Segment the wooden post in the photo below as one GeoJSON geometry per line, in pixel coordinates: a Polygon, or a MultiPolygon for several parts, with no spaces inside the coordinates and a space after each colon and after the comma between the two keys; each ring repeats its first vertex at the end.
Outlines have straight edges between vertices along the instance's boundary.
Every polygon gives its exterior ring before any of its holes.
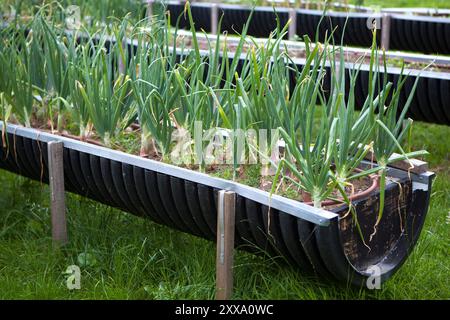
{"type": "MultiPolygon", "coordinates": [[[[126,71],[127,65],[127,61],[125,61],[123,60],[121,54],[119,57],[118,66],[118,70],[120,74],[124,74],[125,76],[127,69],[126,71]]],[[[122,48],[122,50],[126,51],[127,49],[127,44],[125,39],[121,39],[119,44],[122,48]]],[[[116,40],[119,41],[119,39],[116,40]]]]}
{"type": "Polygon", "coordinates": [[[51,210],[52,232],[52,238],[55,245],[63,245],[68,242],[66,222],[65,203],[64,175],[63,160],[63,142],[59,141],[52,141],[48,143],[48,155],[49,163],[48,165],[50,181],[49,180],[51,195],[51,210]]]}
{"type": "Polygon", "coordinates": [[[297,13],[295,8],[290,8],[289,11],[289,17],[290,23],[288,31],[288,39],[291,40],[295,40],[297,29],[297,13]]]}
{"type": "Polygon", "coordinates": [[[381,47],[386,51],[390,50],[389,49],[390,43],[390,34],[391,18],[390,14],[389,14],[384,13],[382,17],[381,34],[381,47]]]}
{"type": "MultiPolygon", "coordinates": [[[[340,67],[341,69],[341,64],[340,57],[337,57],[335,61],[334,60],[335,66],[335,80],[333,77],[331,80],[332,87],[331,88],[331,93],[332,95],[337,81],[338,86],[339,85],[341,85],[340,77],[342,77],[340,67]]],[[[345,70],[344,72],[344,77],[345,75],[345,70]]],[[[339,53],[340,55],[340,52],[339,53]]]]}
{"type": "Polygon", "coordinates": [[[216,300],[227,300],[231,298],[233,285],[233,255],[234,245],[235,223],[235,201],[236,197],[234,192],[231,191],[219,190],[217,220],[217,246],[216,269],[216,300]]]}
{"type": "Polygon", "coordinates": [[[218,30],[218,5],[217,3],[213,3],[211,6],[211,34],[216,35],[218,30]]]}

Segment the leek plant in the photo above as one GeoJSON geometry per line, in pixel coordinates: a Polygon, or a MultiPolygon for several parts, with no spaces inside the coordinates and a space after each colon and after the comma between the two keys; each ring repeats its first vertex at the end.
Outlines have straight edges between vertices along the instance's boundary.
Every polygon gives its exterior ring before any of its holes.
{"type": "MultiPolygon", "coordinates": [[[[377,61],[376,52],[376,37],[374,34],[370,59],[369,82],[368,95],[359,113],[355,113],[355,87],[357,79],[360,73],[360,67],[348,71],[348,75],[350,84],[348,90],[348,98],[346,101],[346,73],[343,46],[343,38],[339,49],[339,65],[336,67],[336,50],[334,46],[330,52],[330,59],[332,84],[332,94],[326,105],[326,109],[329,115],[338,118],[336,130],[336,152],[334,153],[332,162],[333,168],[331,177],[345,199],[345,187],[349,187],[353,188],[350,177],[354,175],[356,169],[360,168],[362,162],[372,149],[373,141],[373,135],[375,127],[374,112],[374,107],[378,104],[379,97],[375,95],[375,79],[373,69],[374,62],[377,61]]],[[[364,171],[361,175],[367,175],[368,173],[364,171]]],[[[381,92],[385,92],[385,87],[381,92]]]]}
{"type": "Polygon", "coordinates": [[[29,34],[27,38],[21,31],[17,33],[10,29],[2,30],[2,45],[0,51],[0,60],[1,86],[0,90],[4,93],[4,99],[12,106],[15,117],[19,122],[27,127],[31,127],[31,119],[33,108],[33,103],[34,99],[33,94],[34,89],[32,79],[33,73],[41,71],[36,69],[36,65],[33,59],[37,56],[33,53],[32,38],[32,34],[29,34]]]}
{"type": "Polygon", "coordinates": [[[139,121],[141,125],[141,153],[146,154],[153,152],[160,153],[165,160],[169,152],[171,143],[172,133],[174,129],[173,112],[179,107],[178,102],[180,93],[175,84],[176,53],[175,48],[170,46],[169,32],[164,22],[158,21],[153,21],[150,28],[142,28],[138,25],[137,40],[137,49],[134,56],[131,57],[130,68],[134,74],[132,83],[134,99],[136,100],[139,121]]]}
{"type": "Polygon", "coordinates": [[[76,38],[77,34],[76,33],[70,41],[69,39],[68,72],[68,86],[70,99],[69,108],[67,108],[71,114],[71,118],[78,127],[80,140],[84,140],[88,137],[90,124],[89,110],[85,99],[79,86],[82,81],[83,73],[83,66],[91,66],[92,53],[91,51],[94,46],[93,38],[94,38],[96,34],[90,35],[87,40],[78,44],[76,42],[76,38]]]}
{"type": "Polygon", "coordinates": [[[6,125],[12,113],[12,105],[8,104],[5,98],[4,92],[0,92],[0,109],[1,113],[0,115],[0,119],[3,123],[3,129],[1,134],[2,144],[3,148],[6,148],[7,144],[6,125]]]}
{"type": "Polygon", "coordinates": [[[65,101],[69,95],[68,82],[68,49],[65,43],[68,40],[62,36],[60,31],[44,17],[44,12],[48,5],[41,7],[30,25],[31,33],[30,31],[29,42],[32,68],[31,77],[34,88],[38,92],[40,100],[44,100],[50,116],[51,125],[53,130],[53,109],[56,105],[57,117],[57,130],[61,132],[65,101]]]}
{"type": "MultiPolygon", "coordinates": [[[[222,131],[228,134],[225,140],[232,146],[231,150],[225,150],[228,160],[232,160],[234,179],[245,151],[250,154],[253,148],[259,148],[255,142],[259,140],[259,129],[269,130],[269,140],[273,141],[270,136],[270,129],[276,129],[277,110],[273,107],[269,112],[267,103],[264,97],[271,88],[269,83],[277,83],[270,81],[274,63],[274,56],[280,55],[280,43],[287,30],[287,26],[281,29],[278,22],[278,27],[269,37],[265,44],[261,46],[251,39],[249,43],[250,49],[244,54],[244,45],[246,44],[248,27],[252,18],[251,14],[244,26],[233,56],[229,55],[226,36],[221,49],[221,18],[219,22],[217,35],[215,39],[215,47],[208,41],[207,51],[209,55],[204,55],[200,51],[190,7],[187,2],[185,10],[189,19],[193,42],[193,63],[189,68],[188,91],[184,92],[183,96],[185,104],[189,106],[191,116],[187,120],[186,127],[192,130],[194,120],[203,122],[202,130],[206,131],[219,125],[222,131]],[[241,137],[242,130],[248,131],[250,129],[257,133],[253,136],[241,137]],[[241,60],[244,55],[247,59],[241,60]]],[[[196,140],[195,145],[197,154],[203,149],[204,145],[196,140]]],[[[281,78],[276,78],[284,82],[281,78]]],[[[218,132],[216,136],[222,134],[218,132]]]]}
{"type": "Polygon", "coordinates": [[[91,59],[84,59],[80,80],[76,82],[79,93],[82,96],[91,121],[94,127],[106,146],[111,146],[111,138],[124,129],[135,119],[135,107],[130,98],[131,94],[131,80],[128,75],[119,72],[117,63],[121,58],[121,43],[117,42],[113,44],[108,53],[105,46],[106,38],[106,29],[101,37],[100,43],[94,45],[91,49],[94,53],[91,59]]]}
{"type": "MultiPolygon", "coordinates": [[[[317,109],[317,101],[325,101],[321,87],[325,74],[327,58],[327,49],[320,51],[317,42],[315,48],[309,57],[308,62],[303,71],[301,81],[296,83],[293,96],[296,103],[294,111],[283,108],[286,126],[278,128],[286,146],[286,156],[280,161],[275,177],[277,181],[282,168],[286,167],[294,178],[288,175],[284,177],[296,185],[310,196],[315,207],[321,207],[321,202],[328,197],[334,188],[331,184],[331,176],[330,169],[336,148],[336,134],[338,119],[335,115],[328,116],[326,112],[322,112],[320,120],[319,129],[315,130],[314,116],[317,109]]],[[[328,40],[323,44],[327,48],[328,40]]],[[[272,192],[276,184],[274,182],[272,192]]]]}
{"type": "Polygon", "coordinates": [[[305,105],[300,98],[294,113],[286,111],[285,116],[291,124],[279,129],[286,144],[286,156],[279,164],[275,180],[277,180],[285,166],[295,178],[288,176],[282,177],[294,183],[309,194],[313,203],[317,207],[337,189],[341,194],[344,201],[351,205],[344,188],[352,185],[351,180],[371,174],[380,172],[380,207],[375,229],[380,221],[384,205],[384,191],[387,166],[390,162],[406,159],[411,156],[424,155],[424,150],[406,154],[400,145],[409,129],[411,119],[403,126],[403,121],[415,91],[416,82],[402,111],[398,113],[399,94],[406,79],[401,76],[387,106],[388,97],[393,84],[388,82],[386,74],[381,84],[379,74],[379,62],[376,52],[375,34],[374,34],[369,73],[369,94],[359,113],[355,113],[355,100],[354,96],[355,84],[360,68],[349,72],[350,83],[347,101],[345,97],[345,73],[342,46],[340,50],[340,64],[338,70],[334,62],[336,58],[334,49],[329,52],[327,40],[321,53],[309,53],[309,58],[315,57],[310,71],[307,63],[308,76],[297,84],[293,92],[294,100],[297,93],[301,92],[300,97],[307,97],[305,105]],[[327,55],[330,55],[331,64],[332,94],[328,101],[321,92],[320,85],[327,55]],[[363,160],[372,149],[378,162],[378,166],[355,173],[355,169],[360,168],[363,160]],[[314,134],[313,116],[315,112],[317,98],[324,110],[321,115],[319,130],[314,134]],[[401,152],[400,157],[392,158],[393,152],[401,152]],[[298,118],[298,132],[295,124],[298,118]],[[376,93],[377,84],[379,89],[376,93]]]}
{"type": "Polygon", "coordinates": [[[389,88],[388,90],[382,92],[378,106],[376,120],[377,125],[375,129],[374,138],[374,154],[380,169],[380,200],[378,216],[372,233],[370,239],[376,234],[377,227],[381,221],[383,215],[385,190],[387,167],[390,163],[404,159],[409,160],[409,157],[420,156],[428,153],[423,150],[406,153],[402,148],[402,144],[412,125],[412,119],[405,119],[408,110],[414,95],[418,83],[419,77],[417,77],[406,102],[401,111],[399,111],[399,99],[401,91],[407,79],[403,74],[403,66],[396,86],[393,90],[389,103],[387,104],[390,86],[388,87],[385,56],[383,51],[384,69],[383,88],[389,88]],[[400,152],[398,156],[393,157],[394,152],[400,152]]]}
{"type": "Polygon", "coordinates": [[[280,43],[286,33],[288,26],[287,24],[281,31],[279,24],[276,32],[271,35],[263,46],[259,47],[253,45],[247,53],[246,59],[240,75],[236,80],[237,92],[239,96],[238,101],[238,108],[239,112],[236,112],[241,123],[240,126],[243,129],[250,129],[254,130],[255,136],[255,141],[248,146],[251,148],[256,148],[264,165],[261,169],[261,174],[266,175],[270,174],[270,161],[265,161],[272,156],[274,162],[277,155],[273,151],[277,151],[279,137],[276,131],[277,128],[284,125],[283,112],[289,102],[290,72],[299,72],[293,69],[293,63],[287,55],[285,50],[280,50],[280,43]]]}
{"type": "MultiPolygon", "coordinates": [[[[201,53],[189,3],[187,1],[185,11],[189,19],[193,42],[193,50],[187,56],[182,68],[183,74],[176,70],[176,80],[181,93],[182,112],[175,113],[177,120],[183,127],[191,132],[198,130],[201,134],[206,131],[210,133],[212,137],[237,128],[234,122],[230,119],[236,100],[234,78],[238,67],[251,15],[245,24],[233,57],[229,57],[225,39],[223,49],[220,48],[221,42],[221,18],[218,24],[218,31],[215,40],[215,48],[208,39],[207,54],[201,53]],[[222,131],[213,129],[220,127],[222,131]],[[197,128],[196,124],[202,125],[197,128]]],[[[203,154],[206,141],[197,139],[194,143],[197,161],[200,171],[204,169],[206,159],[203,154]]],[[[237,155],[233,153],[234,168],[236,168],[238,159],[237,155]]],[[[234,143],[235,137],[229,137],[234,143]]]]}
{"type": "Polygon", "coordinates": [[[57,35],[54,28],[50,27],[47,21],[39,14],[37,16],[37,22],[40,26],[40,32],[42,32],[43,43],[44,69],[46,79],[45,90],[47,90],[47,97],[50,99],[49,104],[49,110],[56,103],[57,115],[57,125],[56,127],[58,132],[62,132],[63,111],[64,113],[62,99],[67,99],[69,94],[68,81],[68,49],[64,42],[68,39],[57,35]]]}

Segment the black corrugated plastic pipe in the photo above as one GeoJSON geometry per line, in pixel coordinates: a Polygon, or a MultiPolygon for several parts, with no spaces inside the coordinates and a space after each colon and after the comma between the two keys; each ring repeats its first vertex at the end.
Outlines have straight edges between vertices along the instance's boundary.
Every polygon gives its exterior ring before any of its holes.
{"type": "MultiPolygon", "coordinates": [[[[279,196],[272,196],[261,190],[189,170],[28,128],[0,123],[0,130],[6,130],[7,145],[0,145],[0,168],[22,175],[31,179],[48,183],[48,172],[47,143],[55,140],[64,142],[64,164],[65,186],[68,191],[84,196],[181,231],[211,240],[215,240],[216,226],[216,202],[218,190],[231,190],[236,192],[236,242],[239,247],[253,252],[263,250],[272,255],[284,257],[286,261],[306,272],[314,272],[320,276],[359,286],[363,285],[376,267],[382,281],[387,280],[403,263],[413,248],[420,234],[428,208],[433,173],[413,174],[393,168],[389,168],[389,174],[399,179],[402,195],[400,196],[400,185],[396,183],[387,184],[383,219],[372,242],[370,251],[364,246],[352,222],[351,215],[345,215],[347,208],[343,207],[330,211],[314,208],[302,203],[279,196]]],[[[363,234],[370,234],[378,212],[378,193],[374,192],[366,199],[359,200],[354,203],[363,234]]]]}

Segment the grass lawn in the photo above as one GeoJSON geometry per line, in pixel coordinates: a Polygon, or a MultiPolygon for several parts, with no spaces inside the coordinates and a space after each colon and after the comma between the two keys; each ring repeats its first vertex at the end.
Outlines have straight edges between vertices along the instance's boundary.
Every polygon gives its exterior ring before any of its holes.
{"type": "MultiPolygon", "coordinates": [[[[213,298],[215,281],[215,247],[213,243],[167,228],[71,194],[67,196],[70,244],[61,251],[51,249],[49,201],[49,187],[0,170],[0,299],[30,298],[55,299],[206,299],[213,298]],[[81,290],[69,291],[66,287],[64,271],[71,264],[80,265],[82,271],[81,290]]],[[[269,258],[259,257],[237,251],[235,263],[235,292],[233,298],[240,299],[407,299],[450,299],[449,267],[450,187],[450,150],[448,146],[450,127],[417,123],[414,132],[414,148],[426,148],[431,154],[427,159],[437,175],[433,188],[430,207],[425,226],[418,243],[412,254],[398,273],[379,290],[372,291],[349,288],[336,283],[325,282],[313,277],[304,275],[295,268],[280,264],[269,258]]]]}
{"type": "MultiPolygon", "coordinates": [[[[450,8],[450,0],[425,0],[427,1],[421,0],[363,0],[361,5],[368,6],[393,7],[416,7],[439,8],[450,8]]],[[[354,4],[361,3],[361,0],[353,0],[348,2],[354,4]]]]}

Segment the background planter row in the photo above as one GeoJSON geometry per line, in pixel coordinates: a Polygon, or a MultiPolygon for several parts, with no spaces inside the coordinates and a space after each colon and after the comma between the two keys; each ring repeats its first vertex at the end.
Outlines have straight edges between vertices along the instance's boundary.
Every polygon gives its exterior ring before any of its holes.
{"type": "MultiPolygon", "coordinates": [[[[450,18],[429,17],[395,14],[391,14],[390,41],[390,49],[439,54],[450,54],[450,18]]],[[[368,13],[358,13],[328,12],[318,30],[319,22],[323,12],[315,10],[297,9],[296,14],[295,29],[298,36],[308,35],[311,39],[315,39],[317,28],[319,40],[323,41],[326,31],[330,32],[333,28],[337,27],[335,34],[336,42],[340,43],[341,36],[346,19],[348,18],[344,39],[344,45],[367,47],[371,45],[372,35],[367,26],[368,20],[376,19],[379,26],[382,19],[382,14],[368,13]]],[[[272,7],[256,7],[249,27],[248,34],[257,37],[267,38],[272,31],[276,29],[276,17],[278,16],[282,27],[289,21],[289,8],[276,8],[276,15],[272,7]]],[[[222,30],[231,33],[241,32],[243,26],[250,14],[251,8],[242,6],[217,4],[219,18],[223,13],[222,30]]],[[[212,32],[211,19],[212,4],[200,3],[192,3],[191,7],[196,29],[212,32]]],[[[169,2],[166,7],[171,13],[173,26],[176,22],[176,18],[183,13],[185,3],[169,2]]],[[[181,28],[186,28],[189,24],[186,17],[182,17],[180,23],[181,28]]]]}
{"type": "MultiPolygon", "coordinates": [[[[410,70],[404,70],[404,75],[408,75],[404,88],[401,93],[399,103],[400,108],[405,105],[412,88],[417,77],[420,76],[407,116],[415,120],[439,124],[450,125],[450,73],[443,72],[410,70]]],[[[358,66],[351,63],[346,63],[346,87],[350,86],[348,72],[355,69],[360,69],[355,88],[355,92],[356,108],[361,107],[364,103],[367,97],[369,73],[369,65],[358,66]]],[[[388,80],[397,83],[400,73],[400,69],[393,67],[387,67],[387,74],[388,80]]],[[[331,83],[330,72],[327,72],[323,86],[326,92],[330,93],[331,83]]],[[[136,45],[132,40],[126,41],[129,53],[133,54],[137,49],[136,45]]],[[[305,59],[292,59],[300,71],[305,63],[305,59]]],[[[291,90],[296,82],[295,75],[291,71],[291,90]]],[[[243,54],[237,68],[242,67],[245,57],[243,54]]],[[[108,48],[115,40],[112,38],[105,43],[108,48]]],[[[203,54],[208,57],[209,52],[204,51],[203,54]]],[[[229,58],[233,59],[233,54],[229,53],[229,58]]],[[[29,29],[24,31],[28,33],[29,29]]]]}
{"type": "MultiPolygon", "coordinates": [[[[421,72],[417,87],[407,114],[411,119],[433,123],[450,125],[450,73],[428,72],[421,72]]],[[[362,106],[368,94],[369,66],[363,65],[360,72],[355,89],[355,98],[357,106],[362,106]]],[[[409,75],[406,81],[403,89],[400,95],[399,106],[405,105],[416,80],[419,75],[419,71],[415,70],[405,70],[403,75],[409,75]]],[[[400,69],[396,68],[388,68],[387,76],[389,81],[397,84],[400,74],[400,69]]],[[[346,77],[347,87],[349,86],[349,76],[346,77]]],[[[352,68],[352,64],[348,64],[347,69],[352,68]]]]}
{"type": "MultiPolygon", "coordinates": [[[[407,116],[413,119],[426,122],[450,125],[450,74],[446,72],[426,71],[420,72],[417,70],[405,70],[403,74],[409,76],[401,93],[400,98],[400,107],[405,105],[415,81],[420,73],[417,89],[413,97],[411,105],[407,116]]],[[[357,108],[363,105],[368,93],[369,65],[363,65],[361,66],[350,63],[346,63],[346,85],[348,90],[350,84],[350,80],[348,74],[349,70],[361,69],[355,85],[355,96],[357,108]]],[[[404,59],[410,63],[429,64],[429,56],[423,55],[405,54],[394,52],[386,53],[386,59],[392,59],[399,60],[404,59]]],[[[344,52],[345,57],[349,56],[366,57],[370,56],[370,50],[352,49],[347,48],[344,52]]],[[[401,69],[394,67],[388,67],[387,72],[388,80],[397,84],[401,69]]],[[[188,39],[186,43],[192,43],[192,34],[188,31],[179,31],[179,35],[188,39]]],[[[327,93],[331,92],[329,70],[323,86],[327,93]]],[[[216,36],[204,35],[199,35],[198,39],[204,42],[214,40],[216,36]]],[[[305,59],[293,59],[300,71],[305,63],[305,59]]],[[[238,45],[238,39],[228,39],[227,42],[231,47],[238,45]]],[[[436,63],[444,65],[449,63],[449,59],[442,58],[436,63]]],[[[292,49],[304,52],[304,46],[297,46],[292,45],[292,49]]],[[[294,73],[291,73],[291,90],[296,82],[294,73]]],[[[264,39],[257,40],[258,45],[264,45],[264,39]]],[[[293,42],[288,42],[289,51],[293,42]]]]}
{"type": "MultiPolygon", "coordinates": [[[[428,172],[421,175],[411,174],[411,181],[406,172],[391,168],[390,174],[399,178],[403,192],[399,198],[399,185],[394,183],[387,186],[384,220],[371,244],[371,252],[364,247],[354,228],[351,217],[340,219],[336,213],[346,212],[348,208],[342,208],[335,213],[316,209],[295,201],[276,196],[270,200],[271,206],[270,211],[268,194],[257,189],[165,164],[31,129],[0,123],[0,130],[6,130],[7,144],[0,144],[0,168],[5,169],[32,179],[48,183],[48,171],[47,142],[57,140],[64,142],[64,165],[65,187],[69,191],[185,232],[211,240],[216,239],[216,207],[217,191],[221,189],[232,190],[237,193],[236,214],[236,244],[241,248],[257,253],[263,250],[273,256],[282,256],[290,263],[306,271],[315,272],[322,276],[357,285],[363,284],[368,276],[366,268],[374,264],[380,268],[382,280],[386,280],[399,268],[414,246],[419,236],[427,211],[433,174],[428,172]],[[405,223],[406,229],[402,232],[399,213],[405,223]]],[[[355,202],[359,220],[365,234],[370,234],[376,218],[378,194],[374,193],[369,203],[364,200],[355,202]]]]}
{"type": "MultiPolygon", "coordinates": [[[[415,120],[439,124],[450,125],[450,73],[412,70],[404,70],[403,77],[408,76],[399,99],[399,113],[406,103],[416,80],[419,76],[418,84],[410,105],[407,116],[415,120]]],[[[363,65],[361,66],[350,63],[346,63],[346,99],[348,99],[348,89],[350,85],[350,80],[349,71],[360,69],[356,82],[355,89],[355,100],[357,109],[362,107],[368,95],[369,69],[369,65],[363,65]]],[[[388,67],[386,77],[396,85],[401,72],[400,68],[388,67]]],[[[331,71],[328,69],[323,85],[326,94],[330,95],[331,87],[331,71]]],[[[305,59],[293,59],[298,69],[301,70],[305,63],[305,59]]],[[[290,78],[291,91],[293,89],[296,81],[294,72],[290,72],[290,78]]],[[[243,67],[245,57],[242,56],[238,69],[243,67]]],[[[230,59],[234,56],[229,53],[230,59]]],[[[207,55],[206,50],[203,54],[207,55]]]]}
{"type": "MultiPolygon", "coordinates": [[[[420,78],[408,114],[411,119],[433,123],[450,125],[450,73],[428,71],[420,73],[420,78]]],[[[249,29],[249,34],[254,31],[253,35],[265,37],[276,27],[275,15],[271,8],[261,8],[265,10],[255,11],[253,19],[249,29]],[[257,19],[258,15],[262,18],[257,19]]],[[[197,29],[204,28],[207,33],[211,30],[209,11],[210,7],[203,4],[192,4],[192,10],[197,29]]],[[[355,92],[356,106],[362,106],[367,96],[368,84],[368,66],[362,66],[356,85],[355,92]]],[[[354,20],[349,19],[348,28],[353,24],[356,29],[357,21],[364,22],[364,29],[358,30],[348,30],[346,37],[358,37],[358,41],[365,42],[364,46],[370,46],[371,33],[366,27],[364,14],[357,13],[354,20]]],[[[224,30],[232,30],[231,26],[238,23],[232,21],[234,15],[241,21],[240,27],[246,21],[251,9],[243,8],[235,9],[228,6],[227,10],[234,13],[228,17],[225,13],[223,21],[224,30]]],[[[399,106],[404,106],[419,72],[415,70],[405,70],[404,75],[410,75],[400,96],[399,106]]],[[[172,17],[176,17],[183,12],[183,5],[169,3],[169,9],[172,13],[172,17]]],[[[396,83],[400,73],[400,69],[391,67],[388,71],[388,79],[396,83]]],[[[330,87],[330,79],[329,74],[325,81],[325,89],[329,91],[330,87]]],[[[304,63],[303,59],[295,59],[297,65],[300,69],[304,63]]],[[[187,27],[187,21],[182,17],[180,21],[182,27],[187,27]]],[[[346,69],[353,69],[353,64],[347,64],[346,69]]],[[[448,37],[439,37],[450,42],[450,33],[448,37]]],[[[326,27],[324,23],[320,29],[325,33],[326,27]]],[[[312,15],[319,20],[321,15],[312,15]]],[[[293,75],[291,83],[296,83],[293,75]]],[[[421,34],[414,32],[406,32],[410,34],[421,34]]],[[[446,28],[450,31],[450,22],[446,28]]],[[[347,77],[347,86],[349,86],[349,77],[347,77]]],[[[312,31],[315,24],[310,24],[312,31]]],[[[288,10],[282,8],[286,15],[288,10]]],[[[413,17],[419,19],[425,19],[422,17],[413,17]]],[[[172,24],[177,19],[172,18],[172,24]]],[[[285,16],[285,23],[289,16],[285,16]]],[[[390,30],[399,30],[394,27],[390,30]]],[[[234,30],[240,30],[236,26],[234,30]]],[[[338,30],[337,35],[341,37],[338,30]]],[[[404,37],[398,35],[399,39],[404,37]]]]}

